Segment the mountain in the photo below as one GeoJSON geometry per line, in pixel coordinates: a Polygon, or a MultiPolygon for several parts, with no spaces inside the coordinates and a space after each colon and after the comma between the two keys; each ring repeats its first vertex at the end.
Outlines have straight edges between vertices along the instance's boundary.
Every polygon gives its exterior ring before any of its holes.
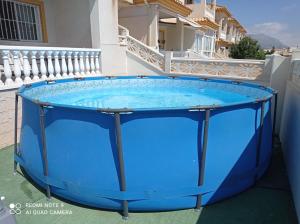
{"type": "Polygon", "coordinates": [[[254,39],[258,41],[260,45],[263,49],[272,49],[273,45],[276,49],[288,48],[288,46],[283,43],[279,40],[277,39],[264,34],[250,34],[247,36],[249,36],[254,39]]]}

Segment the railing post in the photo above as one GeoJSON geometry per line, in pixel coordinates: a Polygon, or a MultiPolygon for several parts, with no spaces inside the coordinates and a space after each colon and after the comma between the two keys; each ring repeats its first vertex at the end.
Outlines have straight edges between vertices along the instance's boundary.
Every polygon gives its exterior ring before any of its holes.
{"type": "Polygon", "coordinates": [[[164,68],[165,72],[169,74],[171,71],[171,63],[173,56],[173,52],[171,51],[166,51],[165,54],[165,64],[164,68]]]}
{"type": "MultiPolygon", "coordinates": [[[[122,140],[122,134],[121,127],[120,114],[121,113],[118,112],[114,113],[115,119],[116,136],[117,144],[118,160],[119,164],[120,182],[120,189],[123,193],[124,192],[126,191],[126,187],[125,168],[123,155],[122,140]]],[[[123,200],[123,219],[127,220],[128,218],[128,202],[127,200],[123,200]]]]}
{"type": "MultiPolygon", "coordinates": [[[[199,187],[203,186],[204,183],[205,173],[206,158],[208,141],[208,134],[209,124],[210,114],[210,110],[208,107],[205,111],[204,131],[203,137],[203,141],[201,153],[198,154],[200,154],[199,161],[201,161],[201,163],[199,167],[199,174],[198,185],[199,187]]],[[[202,203],[202,195],[198,193],[197,197],[196,210],[199,211],[201,207],[202,203]]]]}
{"type": "MultiPolygon", "coordinates": [[[[276,132],[276,127],[277,115],[278,99],[278,92],[275,92],[274,95],[274,105],[273,120],[273,128],[272,126],[273,138],[277,135],[275,134],[276,132]]],[[[274,138],[273,141],[274,143],[274,138]]]]}
{"type": "Polygon", "coordinates": [[[25,50],[24,52],[23,50],[23,67],[25,79],[24,77],[24,83],[30,83],[32,81],[30,77],[31,72],[31,68],[29,63],[29,59],[28,57],[29,51],[25,50]]]}
{"type": "MultiPolygon", "coordinates": [[[[17,143],[18,139],[17,140],[18,136],[18,129],[17,131],[18,127],[18,93],[16,93],[15,98],[15,114],[14,131],[14,153],[15,155],[19,155],[18,148],[18,141],[17,143]]],[[[14,175],[15,175],[17,171],[17,167],[18,163],[14,160],[14,175]]]]}
{"type": "MultiPolygon", "coordinates": [[[[45,107],[44,105],[40,105],[40,125],[41,133],[42,149],[43,167],[43,172],[45,177],[47,177],[49,174],[48,166],[47,149],[46,141],[45,124],[45,107]]],[[[46,186],[46,195],[49,200],[51,197],[50,185],[48,183],[46,186]]]]}
{"type": "MultiPolygon", "coordinates": [[[[260,163],[261,148],[262,142],[263,131],[264,123],[264,119],[265,109],[266,101],[262,101],[261,106],[260,119],[259,130],[257,143],[256,156],[256,170],[259,167],[260,163]]],[[[256,171],[255,175],[255,179],[256,181],[258,177],[258,173],[256,171]]]]}

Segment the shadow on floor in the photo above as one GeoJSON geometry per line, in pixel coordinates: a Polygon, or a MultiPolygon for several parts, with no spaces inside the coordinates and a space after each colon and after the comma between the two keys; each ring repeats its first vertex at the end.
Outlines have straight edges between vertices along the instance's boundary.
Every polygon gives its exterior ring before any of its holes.
{"type": "Polygon", "coordinates": [[[292,198],[288,181],[287,174],[284,163],[280,143],[276,139],[274,146],[272,160],[270,166],[264,176],[258,181],[254,187],[236,196],[218,203],[203,208],[202,212],[198,219],[197,224],[236,224],[240,223],[247,224],[296,224],[298,223],[292,198]]]}

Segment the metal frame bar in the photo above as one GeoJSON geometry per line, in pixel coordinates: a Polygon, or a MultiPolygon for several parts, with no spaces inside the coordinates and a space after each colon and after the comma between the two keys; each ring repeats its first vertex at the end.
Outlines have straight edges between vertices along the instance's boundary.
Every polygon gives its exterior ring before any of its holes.
{"type": "Polygon", "coordinates": [[[273,128],[272,126],[273,137],[275,136],[276,126],[277,113],[278,101],[278,92],[274,92],[274,107],[273,122],[273,128]]]}
{"type": "MultiPolygon", "coordinates": [[[[198,185],[199,187],[203,185],[204,183],[205,171],[206,159],[208,140],[208,133],[209,125],[210,113],[211,109],[206,109],[205,112],[204,131],[203,138],[203,142],[201,154],[200,152],[198,152],[201,156],[201,163],[199,167],[199,176],[198,185]]],[[[202,195],[198,193],[197,197],[196,210],[199,211],[201,207],[202,201],[202,195]]],[[[199,158],[200,160],[200,157],[199,158]]]]}
{"type": "MultiPolygon", "coordinates": [[[[16,141],[18,141],[17,137],[18,139],[18,130],[17,132],[18,126],[18,105],[19,97],[18,93],[16,93],[15,98],[15,114],[14,131],[14,153],[15,155],[19,155],[18,146],[18,142],[16,141]]],[[[14,160],[14,174],[16,174],[17,168],[18,163],[14,160]]]]}
{"type": "MultiPolygon", "coordinates": [[[[118,156],[119,167],[120,179],[120,190],[123,192],[127,191],[126,190],[126,185],[125,170],[123,154],[122,139],[121,123],[120,118],[120,112],[115,112],[114,115],[115,119],[116,137],[117,148],[118,156]]],[[[123,200],[122,207],[123,205],[123,219],[127,220],[128,218],[128,202],[127,200],[123,200]]]]}
{"type": "MultiPolygon", "coordinates": [[[[40,123],[42,142],[42,150],[43,166],[44,176],[46,176],[47,177],[49,173],[48,165],[47,152],[46,140],[45,125],[45,108],[46,106],[42,104],[40,104],[40,123]]],[[[51,185],[47,184],[46,189],[46,195],[49,200],[51,197],[51,193],[50,186],[51,185]]]]}
{"type": "MultiPolygon", "coordinates": [[[[262,101],[261,107],[260,120],[259,133],[257,145],[256,156],[256,168],[258,168],[259,167],[260,159],[261,150],[262,138],[264,123],[264,119],[265,109],[266,101],[262,101]]],[[[257,173],[254,175],[256,175],[255,179],[257,179],[257,173]]]]}

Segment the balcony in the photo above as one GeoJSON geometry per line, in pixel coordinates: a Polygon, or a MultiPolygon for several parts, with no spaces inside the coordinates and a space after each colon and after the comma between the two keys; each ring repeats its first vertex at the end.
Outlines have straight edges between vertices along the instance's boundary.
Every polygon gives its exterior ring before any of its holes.
{"type": "Polygon", "coordinates": [[[177,0],[148,0],[145,2],[144,0],[133,0],[133,2],[135,5],[146,4],[147,1],[147,3],[152,4],[158,4],[174,12],[186,17],[192,12],[192,10],[184,5],[181,1],[177,0]]]}

